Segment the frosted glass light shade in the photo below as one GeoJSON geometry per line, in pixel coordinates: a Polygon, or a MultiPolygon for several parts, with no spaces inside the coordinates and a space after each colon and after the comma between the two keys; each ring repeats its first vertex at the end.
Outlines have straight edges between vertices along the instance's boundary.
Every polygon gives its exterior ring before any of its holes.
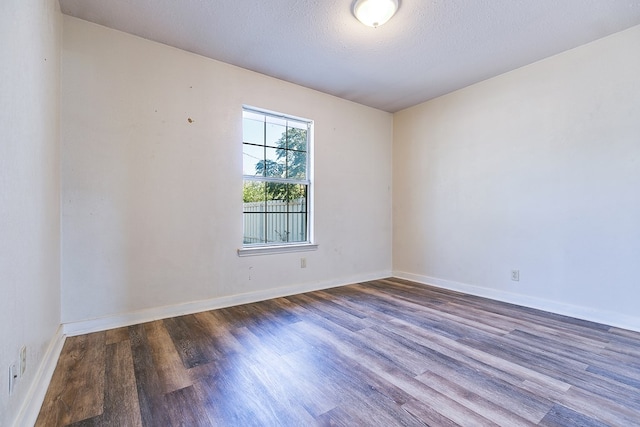
{"type": "Polygon", "coordinates": [[[377,27],[387,22],[396,12],[398,8],[398,0],[357,0],[354,5],[353,12],[357,19],[365,25],[373,27],[377,27]]]}

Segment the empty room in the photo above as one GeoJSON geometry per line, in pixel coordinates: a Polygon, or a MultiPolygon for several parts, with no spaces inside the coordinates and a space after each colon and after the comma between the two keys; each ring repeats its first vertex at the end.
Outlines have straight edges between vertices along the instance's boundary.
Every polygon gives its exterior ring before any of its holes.
{"type": "Polygon", "coordinates": [[[0,6],[0,323],[0,426],[640,426],[640,0],[433,0],[205,0],[7,0],[0,6]]]}

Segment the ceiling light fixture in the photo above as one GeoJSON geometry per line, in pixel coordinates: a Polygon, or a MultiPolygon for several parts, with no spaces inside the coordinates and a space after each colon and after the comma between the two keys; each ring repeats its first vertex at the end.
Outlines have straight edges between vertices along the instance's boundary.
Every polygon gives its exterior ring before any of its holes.
{"type": "Polygon", "coordinates": [[[364,24],[375,28],[387,22],[396,12],[398,8],[398,0],[358,0],[354,3],[353,12],[357,19],[364,24]]]}

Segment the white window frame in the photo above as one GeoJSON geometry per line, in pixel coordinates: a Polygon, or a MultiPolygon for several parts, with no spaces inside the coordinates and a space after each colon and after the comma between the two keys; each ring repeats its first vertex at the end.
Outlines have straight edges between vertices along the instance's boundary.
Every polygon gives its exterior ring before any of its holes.
{"type": "MultiPolygon", "coordinates": [[[[298,123],[303,123],[307,125],[307,149],[306,180],[269,177],[242,174],[243,182],[247,181],[266,182],[274,182],[306,185],[307,190],[306,211],[306,241],[289,242],[255,243],[248,244],[244,243],[245,230],[244,229],[244,217],[245,213],[243,204],[243,243],[241,248],[237,251],[239,256],[264,255],[278,253],[284,253],[316,250],[318,245],[314,243],[314,227],[313,214],[314,210],[313,197],[313,145],[314,123],[312,120],[281,113],[245,105],[243,105],[242,110],[243,124],[245,112],[256,114],[287,121],[288,120],[298,123]]],[[[242,145],[243,149],[248,144],[245,140],[244,129],[243,125],[243,132],[242,145]]]]}

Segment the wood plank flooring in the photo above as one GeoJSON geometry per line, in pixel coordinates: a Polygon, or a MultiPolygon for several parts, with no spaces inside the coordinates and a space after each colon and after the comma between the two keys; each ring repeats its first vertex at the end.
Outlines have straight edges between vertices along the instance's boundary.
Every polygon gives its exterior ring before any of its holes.
{"type": "Polygon", "coordinates": [[[37,426],[470,426],[640,426],[640,334],[612,327],[425,286],[398,279],[386,279],[152,322],[67,339],[38,419],[37,426]]]}

